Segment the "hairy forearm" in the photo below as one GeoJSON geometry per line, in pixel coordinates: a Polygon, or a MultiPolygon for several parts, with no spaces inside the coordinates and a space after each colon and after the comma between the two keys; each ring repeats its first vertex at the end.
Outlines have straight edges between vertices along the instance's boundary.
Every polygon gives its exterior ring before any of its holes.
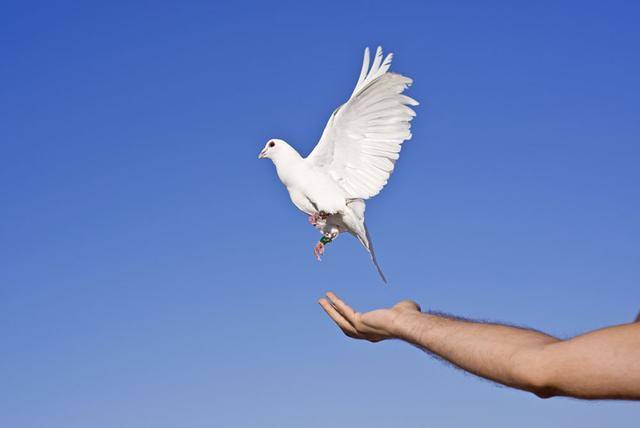
{"type": "Polygon", "coordinates": [[[547,345],[558,342],[556,338],[539,332],[509,326],[476,322],[458,319],[440,314],[415,313],[396,318],[394,329],[398,337],[430,352],[469,372],[502,384],[544,395],[543,389],[532,368],[539,364],[540,352],[547,345]]]}
{"type": "Polygon", "coordinates": [[[467,371],[502,384],[532,392],[542,397],[559,395],[590,399],[640,399],[640,324],[636,323],[611,327],[595,331],[567,340],[561,340],[537,331],[497,324],[475,322],[453,318],[445,315],[414,312],[397,318],[393,327],[396,336],[440,357],[467,371]]]}
{"type": "Polygon", "coordinates": [[[377,342],[384,339],[397,338],[413,344],[469,372],[505,385],[533,392],[543,398],[558,395],[590,399],[600,399],[611,398],[640,400],[640,323],[636,322],[597,330],[564,341],[537,331],[500,324],[471,321],[437,313],[422,313],[417,303],[410,301],[402,301],[390,308],[361,313],[356,312],[331,292],[326,294],[331,304],[325,299],[320,299],[319,303],[347,336],[377,342]]]}

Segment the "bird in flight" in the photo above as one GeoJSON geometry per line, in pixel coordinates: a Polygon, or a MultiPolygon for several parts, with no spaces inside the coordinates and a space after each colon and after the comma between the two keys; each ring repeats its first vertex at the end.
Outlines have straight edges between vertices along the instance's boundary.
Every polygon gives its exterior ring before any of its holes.
{"type": "Polygon", "coordinates": [[[309,222],[323,234],[314,248],[314,254],[319,261],[326,245],[336,239],[340,233],[347,232],[356,237],[368,252],[382,280],[386,283],[386,279],[376,259],[371,238],[365,223],[365,200],[377,195],[387,183],[400,152],[402,143],[411,138],[410,126],[415,114],[411,106],[417,106],[418,102],[402,93],[412,83],[412,79],[389,71],[393,54],[383,57],[382,48],[378,47],[371,64],[369,49],[365,49],[361,71],[354,90],[349,99],[332,113],[318,143],[311,153],[305,158],[286,142],[280,139],[270,139],[257,157],[271,159],[276,168],[277,175],[288,191],[294,205],[309,216],[309,222]]]}

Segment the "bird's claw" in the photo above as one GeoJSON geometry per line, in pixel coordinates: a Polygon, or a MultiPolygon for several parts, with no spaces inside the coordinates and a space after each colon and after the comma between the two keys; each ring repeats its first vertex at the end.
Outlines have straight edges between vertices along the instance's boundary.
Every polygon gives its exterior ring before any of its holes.
{"type": "Polygon", "coordinates": [[[318,261],[321,261],[321,256],[324,252],[324,245],[322,242],[318,242],[314,247],[314,255],[318,261]]]}
{"type": "Polygon", "coordinates": [[[315,227],[318,223],[319,221],[324,220],[328,217],[328,214],[322,211],[316,213],[314,213],[310,216],[309,217],[309,223],[315,227]]]}
{"type": "Polygon", "coordinates": [[[326,244],[332,242],[337,236],[339,232],[330,233],[332,232],[325,232],[319,241],[314,247],[314,254],[319,262],[321,259],[321,255],[324,254],[326,244]]]}

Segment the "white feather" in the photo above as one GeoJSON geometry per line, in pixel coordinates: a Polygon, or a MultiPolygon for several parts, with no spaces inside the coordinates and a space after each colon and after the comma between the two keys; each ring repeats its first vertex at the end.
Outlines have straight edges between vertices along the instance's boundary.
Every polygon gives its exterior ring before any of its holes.
{"type": "Polygon", "coordinates": [[[366,49],[360,76],[350,99],[336,110],[329,120],[318,144],[306,159],[307,162],[325,171],[336,180],[345,191],[348,198],[367,199],[379,193],[387,182],[404,141],[411,139],[410,122],[416,114],[410,106],[416,106],[419,102],[401,93],[412,83],[411,79],[401,75],[388,72],[393,56],[389,53],[383,61],[382,49],[378,47],[373,62],[369,68],[369,49],[366,49]]]}
{"type": "Polygon", "coordinates": [[[371,63],[369,48],[365,49],[362,67],[354,90],[348,101],[333,112],[317,145],[307,158],[303,158],[283,140],[269,140],[259,157],[268,157],[274,162],[279,178],[286,187],[294,204],[302,211],[310,215],[322,212],[330,215],[317,226],[324,233],[337,233],[346,231],[356,236],[369,253],[382,279],[386,280],[377,262],[369,234],[364,221],[365,200],[379,193],[386,184],[398,158],[403,142],[411,138],[410,123],[416,113],[410,108],[419,102],[401,93],[413,82],[410,78],[389,72],[393,54],[383,57],[382,50],[379,46],[371,63]]]}

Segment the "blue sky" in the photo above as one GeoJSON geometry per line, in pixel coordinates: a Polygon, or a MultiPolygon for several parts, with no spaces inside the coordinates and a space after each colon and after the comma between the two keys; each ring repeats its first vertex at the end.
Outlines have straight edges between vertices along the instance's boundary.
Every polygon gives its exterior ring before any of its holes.
{"type": "Polygon", "coordinates": [[[409,297],[429,308],[466,316],[531,326],[564,337],[632,319],[640,308],[639,76],[640,8],[629,2],[286,2],[234,2],[222,5],[211,2],[5,2],[0,19],[1,78],[0,145],[0,425],[8,427],[224,427],[429,426],[440,427],[637,426],[638,404],[538,398],[481,381],[438,363],[410,346],[395,341],[374,345],[345,339],[315,303],[326,290],[333,290],[360,310],[388,305],[409,297]],[[383,287],[363,250],[351,237],[341,237],[318,264],[310,251],[319,236],[290,202],[270,162],[255,159],[268,137],[281,137],[306,154],[313,148],[331,111],[352,92],[364,47],[380,45],[396,54],[392,69],[415,78],[409,95],[421,101],[413,132],[387,188],[368,204],[367,222],[391,286],[383,287]]]}

